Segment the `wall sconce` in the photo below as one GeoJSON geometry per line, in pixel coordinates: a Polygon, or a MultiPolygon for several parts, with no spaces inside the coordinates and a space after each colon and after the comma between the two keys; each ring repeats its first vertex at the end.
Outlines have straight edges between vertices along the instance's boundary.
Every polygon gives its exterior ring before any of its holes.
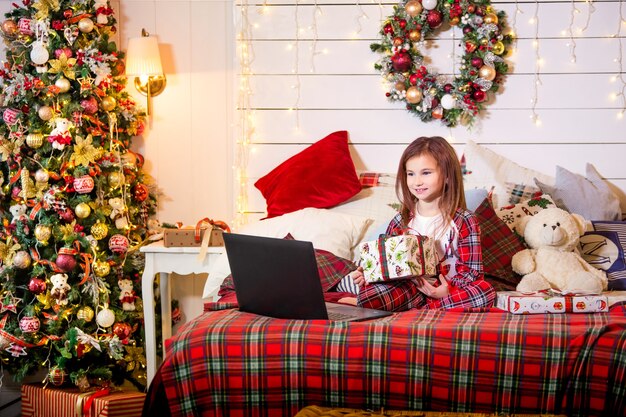
{"type": "Polygon", "coordinates": [[[147,114],[151,115],[151,97],[159,95],[164,90],[166,83],[166,78],[163,72],[157,40],[155,37],[151,37],[145,29],[142,29],[142,36],[129,39],[126,58],[126,74],[136,76],[134,82],[135,88],[142,94],[147,96],[147,114]]]}

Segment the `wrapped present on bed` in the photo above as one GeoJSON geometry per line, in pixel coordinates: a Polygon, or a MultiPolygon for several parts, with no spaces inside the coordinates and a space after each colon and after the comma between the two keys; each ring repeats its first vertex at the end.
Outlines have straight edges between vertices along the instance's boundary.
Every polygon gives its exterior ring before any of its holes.
{"type": "Polygon", "coordinates": [[[365,242],[360,245],[360,264],[363,268],[365,280],[370,283],[407,278],[415,276],[432,276],[436,274],[437,257],[431,240],[424,236],[409,235],[389,236],[381,235],[377,240],[365,242]]]}
{"type": "Polygon", "coordinates": [[[561,294],[557,292],[550,291],[533,294],[528,294],[512,291],[498,292],[496,304],[496,307],[510,312],[514,314],[567,313],[565,312],[581,313],[604,312],[608,311],[608,298],[603,295],[589,295],[561,294]]]}
{"type": "Polygon", "coordinates": [[[204,218],[197,223],[195,227],[191,226],[184,226],[178,223],[178,228],[164,228],[164,247],[190,247],[213,246],[224,246],[222,234],[225,231],[230,233],[230,229],[227,224],[221,221],[214,221],[208,218],[204,218]]]}
{"type": "Polygon", "coordinates": [[[68,416],[87,417],[141,417],[146,394],[134,391],[116,391],[109,389],[100,389],[81,393],[77,388],[56,388],[49,385],[45,387],[40,384],[24,384],[21,389],[22,411],[22,417],[64,417],[68,416]]]}

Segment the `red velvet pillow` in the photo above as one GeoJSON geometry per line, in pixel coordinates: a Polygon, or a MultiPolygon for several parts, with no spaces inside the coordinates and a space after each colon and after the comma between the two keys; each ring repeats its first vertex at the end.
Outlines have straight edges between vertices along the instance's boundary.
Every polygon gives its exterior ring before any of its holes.
{"type": "Polygon", "coordinates": [[[331,134],[288,159],[274,169],[255,183],[255,187],[260,190],[266,200],[268,217],[274,217],[308,207],[321,208],[328,208],[340,204],[356,194],[362,189],[349,152],[347,131],[339,131],[331,134]]]}

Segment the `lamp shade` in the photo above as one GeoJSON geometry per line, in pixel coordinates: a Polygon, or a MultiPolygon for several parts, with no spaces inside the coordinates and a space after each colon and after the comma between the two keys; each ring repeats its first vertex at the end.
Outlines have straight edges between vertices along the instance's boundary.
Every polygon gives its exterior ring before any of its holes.
{"type": "Polygon", "coordinates": [[[163,75],[163,72],[157,40],[156,37],[146,36],[134,38],[129,39],[126,60],[126,74],[128,75],[141,76],[139,75],[156,76],[163,75]]]}

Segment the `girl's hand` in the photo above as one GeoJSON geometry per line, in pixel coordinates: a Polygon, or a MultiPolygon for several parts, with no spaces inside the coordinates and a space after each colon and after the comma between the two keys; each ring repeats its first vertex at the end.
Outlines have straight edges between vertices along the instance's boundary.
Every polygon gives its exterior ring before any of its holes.
{"type": "Polygon", "coordinates": [[[344,297],[340,299],[339,298],[338,303],[339,303],[351,305],[356,306],[357,304],[357,298],[355,297],[344,297]]]}
{"type": "Polygon", "coordinates": [[[363,272],[363,269],[360,265],[355,271],[353,271],[349,274],[353,280],[355,284],[357,284],[360,288],[364,287],[366,283],[363,272]]]}
{"type": "Polygon", "coordinates": [[[439,299],[447,297],[449,295],[449,291],[448,284],[444,277],[440,273],[439,278],[441,285],[437,287],[430,284],[425,278],[419,277],[416,281],[419,290],[427,296],[431,298],[439,299]]]}

